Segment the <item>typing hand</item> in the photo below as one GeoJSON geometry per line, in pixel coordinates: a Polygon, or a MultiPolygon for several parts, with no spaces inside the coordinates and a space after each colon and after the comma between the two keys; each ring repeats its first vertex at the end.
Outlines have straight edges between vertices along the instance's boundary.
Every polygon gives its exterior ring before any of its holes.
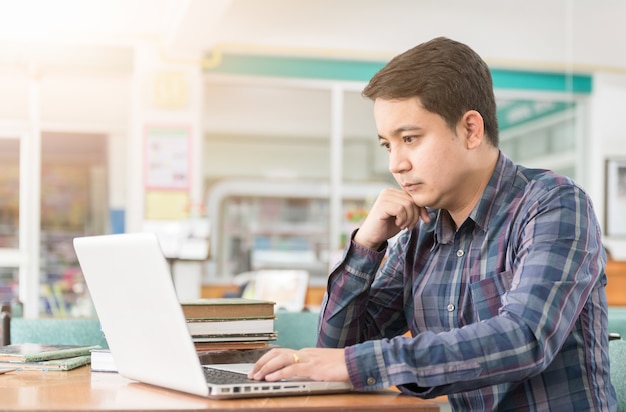
{"type": "Polygon", "coordinates": [[[422,207],[416,205],[410,195],[401,190],[393,189],[385,189],[381,193],[370,210],[368,215],[356,234],[354,239],[356,243],[373,250],[377,249],[381,243],[394,236],[402,230],[412,228],[418,221],[421,217],[425,221],[430,221],[426,208],[422,207]]]}
{"type": "Polygon", "coordinates": [[[305,378],[317,381],[350,381],[344,357],[344,349],[316,348],[306,348],[298,351],[285,348],[277,348],[271,350],[262,356],[255,364],[252,370],[248,375],[249,379],[273,381],[295,377],[305,378]]]}

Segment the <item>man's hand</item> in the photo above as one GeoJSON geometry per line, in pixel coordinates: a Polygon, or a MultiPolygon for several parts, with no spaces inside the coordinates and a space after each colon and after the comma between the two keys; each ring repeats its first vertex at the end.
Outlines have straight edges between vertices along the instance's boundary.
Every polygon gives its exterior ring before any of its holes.
{"type": "Polygon", "coordinates": [[[368,215],[356,234],[354,241],[359,244],[370,249],[375,250],[386,240],[393,237],[402,230],[412,228],[418,221],[421,217],[425,221],[430,221],[426,208],[422,207],[416,205],[410,195],[401,190],[393,189],[385,189],[381,193],[370,210],[368,215]]]}
{"type": "Polygon", "coordinates": [[[248,375],[249,379],[273,381],[294,377],[300,377],[318,381],[350,381],[344,357],[344,349],[316,348],[306,348],[298,351],[285,348],[277,348],[271,350],[262,356],[255,364],[252,371],[248,375]]]}

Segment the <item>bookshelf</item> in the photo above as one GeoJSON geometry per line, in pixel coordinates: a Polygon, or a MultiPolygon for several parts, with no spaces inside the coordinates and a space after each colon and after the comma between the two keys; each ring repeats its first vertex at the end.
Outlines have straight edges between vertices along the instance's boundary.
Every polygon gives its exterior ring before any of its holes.
{"type": "MultiPolygon", "coordinates": [[[[239,273],[263,269],[303,269],[309,271],[313,282],[326,278],[332,256],[337,252],[329,250],[331,232],[330,228],[329,205],[330,189],[327,183],[311,181],[307,182],[236,180],[224,180],[211,188],[207,202],[211,225],[211,260],[214,266],[213,273],[209,273],[209,279],[227,281],[239,273]]],[[[365,183],[345,183],[342,187],[342,206],[341,245],[358,222],[349,219],[353,211],[362,211],[368,208],[383,188],[389,187],[388,183],[369,182],[365,183]]]]}
{"type": "Polygon", "coordinates": [[[40,182],[35,186],[40,194],[30,201],[28,185],[32,185],[22,163],[23,137],[19,139],[7,139],[0,134],[0,302],[16,301],[18,293],[26,308],[38,306],[36,315],[68,316],[72,314],[78,316],[90,314],[91,310],[78,264],[73,250],[72,241],[73,237],[93,233],[101,233],[106,230],[108,209],[106,197],[106,135],[46,132],[41,135],[40,182]],[[38,204],[37,208],[31,208],[32,204],[38,204]],[[40,215],[36,220],[32,213],[40,215]],[[29,304],[37,300],[39,305],[29,304]],[[24,282],[25,278],[33,281],[24,282]]]}

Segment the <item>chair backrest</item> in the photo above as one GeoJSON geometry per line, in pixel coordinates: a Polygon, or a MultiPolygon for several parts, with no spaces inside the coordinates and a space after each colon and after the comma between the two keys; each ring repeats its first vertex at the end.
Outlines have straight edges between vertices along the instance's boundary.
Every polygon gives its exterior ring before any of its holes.
{"type": "Polygon", "coordinates": [[[295,349],[301,349],[307,347],[315,347],[317,342],[317,337],[319,313],[306,311],[298,312],[280,310],[276,314],[275,329],[277,333],[277,339],[274,343],[278,346],[295,349]]]}
{"type": "Polygon", "coordinates": [[[611,380],[616,390],[618,402],[618,411],[626,411],[626,340],[620,339],[618,340],[611,340],[609,343],[609,352],[611,367],[611,380]]]}
{"type": "Polygon", "coordinates": [[[85,345],[98,345],[104,348],[109,348],[101,329],[99,320],[94,318],[16,318],[11,319],[11,343],[29,343],[52,344],[85,345]]]}

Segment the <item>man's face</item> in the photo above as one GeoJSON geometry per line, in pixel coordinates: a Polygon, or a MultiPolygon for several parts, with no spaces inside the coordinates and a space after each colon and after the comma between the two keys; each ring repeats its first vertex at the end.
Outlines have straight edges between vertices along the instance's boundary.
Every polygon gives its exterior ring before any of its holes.
{"type": "Polygon", "coordinates": [[[388,100],[378,98],[374,104],[374,115],[381,145],[389,152],[389,169],[404,191],[408,193],[417,205],[452,210],[464,201],[457,194],[461,193],[467,153],[463,137],[458,137],[456,132],[450,129],[442,117],[424,109],[418,98],[388,100]]]}

